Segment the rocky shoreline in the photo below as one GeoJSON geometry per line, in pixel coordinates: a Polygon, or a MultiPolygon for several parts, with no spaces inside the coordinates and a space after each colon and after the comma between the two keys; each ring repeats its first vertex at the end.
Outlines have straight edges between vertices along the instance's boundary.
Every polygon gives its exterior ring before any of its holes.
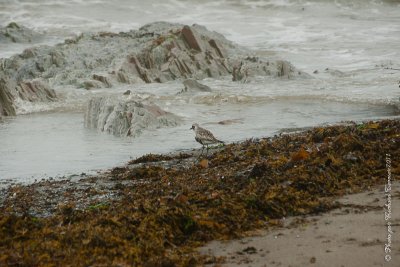
{"type": "MultiPolygon", "coordinates": [[[[90,90],[129,85],[134,93],[135,84],[148,83],[162,83],[174,80],[181,80],[186,88],[183,92],[210,91],[196,81],[206,78],[220,78],[228,75],[235,81],[247,82],[257,76],[268,76],[285,79],[300,78],[310,78],[310,75],[299,70],[287,61],[270,58],[261,58],[252,56],[252,52],[228,40],[221,34],[208,30],[203,26],[195,24],[191,26],[164,22],[154,22],[128,32],[115,33],[109,32],[85,33],[53,46],[42,45],[26,49],[19,55],[0,59],[0,116],[16,116],[25,102],[51,102],[58,101],[57,88],[67,87],[71,90],[90,90]]],[[[126,100],[115,97],[108,99],[95,98],[90,101],[85,118],[85,126],[120,136],[138,136],[145,128],[158,128],[179,124],[178,119],[173,113],[160,118],[159,114],[167,115],[160,108],[155,112],[155,103],[144,103],[139,99],[126,100]]],[[[15,23],[0,29],[0,42],[26,42],[41,35],[15,23]]]]}
{"type": "MultiPolygon", "coordinates": [[[[224,263],[224,259],[201,255],[196,248],[211,240],[220,239],[224,240],[240,237],[255,229],[274,229],[282,225],[283,218],[328,212],[343,205],[335,200],[347,194],[370,190],[375,186],[384,184],[386,175],[385,154],[390,153],[393,159],[399,159],[400,120],[384,120],[382,121],[314,128],[304,132],[259,139],[253,139],[219,148],[207,157],[198,158],[198,151],[167,155],[147,155],[130,162],[125,166],[115,168],[97,176],[83,176],[61,181],[43,181],[29,185],[11,187],[0,191],[0,265],[39,266],[51,265],[98,266],[193,266],[209,263],[216,264],[224,263]]],[[[397,179],[400,169],[397,161],[392,160],[392,176],[397,179]]]]}

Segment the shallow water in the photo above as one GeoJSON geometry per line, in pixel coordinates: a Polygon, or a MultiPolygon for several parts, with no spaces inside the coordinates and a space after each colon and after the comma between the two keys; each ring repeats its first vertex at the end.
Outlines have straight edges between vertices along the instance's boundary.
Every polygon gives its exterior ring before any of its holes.
{"type": "Polygon", "coordinates": [[[160,84],[128,85],[114,88],[89,91],[72,88],[55,88],[62,99],[52,104],[19,103],[18,117],[5,119],[0,124],[0,181],[30,182],[43,177],[57,177],[108,168],[146,153],[158,153],[197,147],[192,134],[188,129],[193,122],[197,122],[212,130],[218,138],[228,142],[276,134],[285,129],[294,129],[351,120],[393,118],[398,116],[400,68],[400,3],[396,1],[363,0],[341,1],[270,0],[266,1],[235,0],[215,1],[177,1],[85,0],[64,1],[60,0],[2,0],[0,4],[0,24],[5,25],[13,21],[44,33],[46,37],[37,44],[0,44],[0,57],[7,57],[33,45],[61,43],[65,38],[87,31],[125,31],[136,29],[146,23],[161,20],[189,24],[198,23],[223,34],[229,39],[255,51],[254,55],[289,60],[297,67],[313,75],[313,79],[295,80],[290,81],[261,77],[246,83],[231,82],[229,77],[219,80],[206,79],[202,82],[212,88],[214,92],[195,95],[176,95],[184,87],[178,82],[160,84]],[[129,88],[133,93],[132,97],[151,100],[165,109],[183,117],[184,123],[179,127],[147,131],[138,139],[120,138],[83,128],[83,114],[86,102],[93,95],[120,94],[129,88]],[[224,120],[232,120],[231,124],[222,125],[217,123],[224,120]]]}
{"type": "MultiPolygon", "coordinates": [[[[0,145],[1,149],[0,164],[0,176],[5,184],[22,181],[27,182],[32,182],[36,179],[65,176],[82,173],[93,173],[97,170],[108,168],[125,163],[128,159],[137,157],[146,153],[162,153],[200,147],[193,139],[193,134],[189,129],[193,117],[187,117],[184,124],[178,127],[146,131],[139,137],[134,139],[116,137],[82,127],[83,123],[82,113],[62,112],[25,114],[14,118],[7,118],[0,126],[0,145]]],[[[225,103],[211,106],[195,103],[187,113],[196,115],[196,121],[213,130],[215,135],[226,142],[232,142],[247,138],[266,136],[271,136],[287,129],[295,129],[348,120],[359,120],[381,118],[396,114],[396,109],[390,106],[365,104],[353,104],[331,101],[317,101],[300,98],[296,100],[291,99],[269,100],[245,105],[233,103],[225,103]],[[216,122],[231,119],[231,124],[222,125],[216,122]]],[[[174,110],[186,108],[186,104],[175,105],[174,110]]]]}

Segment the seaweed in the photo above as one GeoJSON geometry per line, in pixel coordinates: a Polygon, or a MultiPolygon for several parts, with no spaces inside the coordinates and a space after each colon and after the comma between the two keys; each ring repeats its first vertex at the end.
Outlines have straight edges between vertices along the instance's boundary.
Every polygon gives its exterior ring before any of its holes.
{"type": "MultiPolygon", "coordinates": [[[[228,144],[218,151],[201,160],[189,155],[158,155],[150,154],[130,162],[128,166],[115,168],[102,176],[85,178],[87,182],[106,181],[114,185],[106,189],[118,197],[102,200],[91,199],[102,192],[97,189],[88,189],[75,197],[71,192],[66,192],[70,201],[62,201],[47,217],[34,216],[39,208],[37,200],[38,193],[34,185],[11,187],[6,191],[0,210],[0,265],[40,266],[194,266],[209,263],[222,263],[223,259],[198,255],[195,248],[213,239],[229,239],[245,235],[250,230],[280,226],[282,217],[298,215],[317,214],[331,210],[339,205],[335,200],[338,196],[368,189],[385,183],[385,154],[390,153],[393,159],[399,157],[400,122],[396,119],[383,121],[315,128],[305,132],[268,138],[246,140],[242,143],[228,144]],[[183,158],[186,164],[174,164],[183,158]]],[[[398,162],[392,161],[392,176],[395,180],[400,172],[398,162]]],[[[56,181],[45,184],[47,190],[60,190],[56,181]]],[[[255,253],[250,247],[245,253],[255,253]]]]}

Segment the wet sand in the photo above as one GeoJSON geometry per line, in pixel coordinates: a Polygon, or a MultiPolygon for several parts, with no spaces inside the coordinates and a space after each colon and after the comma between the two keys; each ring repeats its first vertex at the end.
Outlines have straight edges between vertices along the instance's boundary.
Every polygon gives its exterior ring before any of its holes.
{"type": "Polygon", "coordinates": [[[214,241],[199,249],[201,253],[219,258],[224,263],[220,266],[260,267],[267,266],[324,266],[328,267],[345,266],[398,266],[400,258],[400,244],[398,228],[400,224],[400,181],[392,184],[392,218],[389,220],[394,228],[392,239],[391,259],[386,262],[384,250],[388,235],[387,222],[384,218],[384,206],[386,198],[383,186],[367,192],[349,195],[338,199],[342,206],[323,215],[286,218],[284,222],[284,227],[270,231],[263,230],[255,232],[251,236],[229,241],[214,241]]]}

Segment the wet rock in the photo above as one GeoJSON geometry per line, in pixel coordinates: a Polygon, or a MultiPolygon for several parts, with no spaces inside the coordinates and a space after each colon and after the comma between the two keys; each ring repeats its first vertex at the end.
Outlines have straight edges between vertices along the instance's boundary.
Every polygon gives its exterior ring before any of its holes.
{"type": "Polygon", "coordinates": [[[19,84],[18,91],[19,95],[22,100],[31,101],[29,102],[40,101],[55,101],[56,99],[56,94],[54,90],[50,88],[48,84],[46,82],[39,79],[35,79],[37,80],[26,81],[28,82],[22,82],[19,84]]]}
{"type": "Polygon", "coordinates": [[[85,114],[84,122],[86,127],[98,129],[104,132],[110,133],[117,136],[130,136],[135,137],[139,135],[146,129],[155,129],[165,127],[177,126],[181,121],[179,117],[163,110],[159,107],[151,103],[146,104],[132,100],[120,100],[115,98],[105,97],[97,97],[91,99],[88,104],[87,110],[85,114]]]}
{"type": "Polygon", "coordinates": [[[6,27],[0,28],[0,43],[10,43],[8,42],[17,43],[28,43],[39,40],[41,37],[42,39],[42,34],[41,34],[21,25],[18,24],[14,22],[10,22],[6,27]]]}
{"type": "Polygon", "coordinates": [[[226,119],[228,120],[223,120],[218,122],[218,124],[223,125],[231,125],[237,123],[241,123],[239,124],[243,123],[243,119],[226,119]]]}
{"type": "Polygon", "coordinates": [[[188,27],[187,25],[182,28],[182,34],[184,39],[191,49],[197,50],[197,51],[201,52],[205,49],[201,47],[201,44],[200,39],[196,32],[192,30],[189,26],[188,27]]]}
{"type": "Polygon", "coordinates": [[[197,81],[193,79],[187,79],[183,81],[184,89],[179,93],[194,92],[210,92],[212,91],[210,87],[202,84],[197,81]]]}
{"type": "Polygon", "coordinates": [[[243,60],[237,61],[234,65],[232,73],[232,81],[243,81],[245,82],[249,80],[249,78],[259,76],[267,76],[280,77],[289,79],[297,77],[308,78],[310,77],[310,75],[298,70],[289,62],[280,60],[276,61],[267,61],[253,57],[248,57],[243,60]]]}
{"type": "Polygon", "coordinates": [[[222,58],[226,57],[226,53],[223,49],[222,46],[217,43],[216,40],[212,39],[210,41],[209,39],[209,44],[215,49],[218,55],[222,58]]]}
{"type": "MultiPolygon", "coordinates": [[[[216,78],[230,73],[227,60],[224,59],[225,49],[222,47],[230,42],[223,38],[216,40],[216,35],[197,25],[189,26],[182,26],[174,24],[171,29],[168,29],[160,34],[153,33],[150,35],[155,37],[150,45],[144,48],[138,53],[128,55],[119,68],[115,72],[119,81],[127,83],[134,77],[140,77],[145,83],[156,82],[164,82],[181,78],[189,78],[202,79],[208,77],[212,77],[216,78]]],[[[146,30],[154,30],[154,26],[140,28],[141,34],[146,30]]]]}
{"type": "Polygon", "coordinates": [[[0,118],[2,115],[7,116],[12,116],[16,115],[15,107],[13,105],[13,100],[14,98],[10,91],[8,90],[8,86],[5,80],[1,78],[0,83],[0,118]]]}
{"type": "Polygon", "coordinates": [[[41,101],[47,102],[48,101],[56,101],[56,94],[54,90],[50,88],[48,84],[44,81],[40,79],[31,80],[18,83],[18,84],[13,81],[6,78],[1,78],[0,74],[0,115],[8,116],[12,116],[16,115],[16,107],[14,103],[15,99],[19,99],[30,102],[41,101]]]}
{"type": "Polygon", "coordinates": [[[84,81],[82,85],[85,89],[89,90],[95,88],[100,88],[102,87],[102,83],[98,81],[92,80],[87,80],[89,81],[84,81]]]}
{"type": "Polygon", "coordinates": [[[93,75],[93,79],[97,81],[99,81],[103,84],[104,84],[105,87],[109,88],[111,87],[111,83],[107,77],[102,75],[94,74],[93,75]]]}
{"type": "MultiPolygon", "coordinates": [[[[266,75],[285,78],[306,77],[307,75],[299,71],[288,62],[270,60],[247,56],[248,51],[229,41],[220,34],[208,30],[204,27],[196,24],[191,26],[164,22],[155,22],[144,26],[137,30],[121,33],[110,33],[102,32],[95,34],[86,33],[54,46],[40,46],[27,49],[21,54],[0,61],[0,77],[15,84],[16,89],[12,87],[11,97],[2,96],[2,104],[3,114],[13,114],[11,106],[18,108],[20,83],[40,79],[51,87],[68,85],[73,87],[90,89],[102,87],[109,88],[120,83],[128,84],[141,83],[160,83],[178,79],[189,79],[198,80],[210,77],[215,78],[232,75],[234,81],[247,81],[252,77],[266,75]]],[[[21,26],[14,24],[9,24],[7,32],[25,30],[21,26]]],[[[29,97],[30,101],[48,101],[48,97],[36,96],[29,97]]],[[[204,91],[208,88],[196,85],[197,89],[204,91]]]]}

